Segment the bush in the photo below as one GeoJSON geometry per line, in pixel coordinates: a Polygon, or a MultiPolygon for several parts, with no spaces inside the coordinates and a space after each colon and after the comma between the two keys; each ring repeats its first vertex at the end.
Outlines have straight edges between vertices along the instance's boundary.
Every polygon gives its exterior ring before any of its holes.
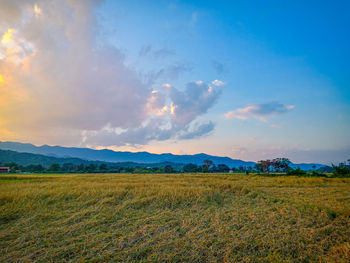
{"type": "Polygon", "coordinates": [[[305,171],[300,169],[300,168],[295,169],[291,168],[289,168],[287,172],[287,175],[306,175],[306,172],[305,171]]]}
{"type": "Polygon", "coordinates": [[[313,171],[310,173],[308,173],[309,176],[316,177],[326,177],[326,174],[318,172],[319,171],[313,171]]]}
{"type": "Polygon", "coordinates": [[[294,168],[289,168],[287,172],[287,175],[295,175],[299,176],[306,175],[307,173],[306,171],[299,169],[301,168],[293,169],[294,168]]]}
{"type": "Polygon", "coordinates": [[[336,177],[350,177],[350,169],[346,166],[333,166],[333,176],[336,177]]]}

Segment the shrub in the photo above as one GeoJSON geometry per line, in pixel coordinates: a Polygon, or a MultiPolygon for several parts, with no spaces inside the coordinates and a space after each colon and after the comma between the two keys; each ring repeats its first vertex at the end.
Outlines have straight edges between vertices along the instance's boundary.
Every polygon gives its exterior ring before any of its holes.
{"type": "Polygon", "coordinates": [[[287,175],[296,175],[300,176],[308,174],[307,173],[306,171],[302,170],[299,168],[295,169],[291,168],[289,168],[287,172],[287,175]]]}
{"type": "Polygon", "coordinates": [[[350,177],[350,169],[346,166],[334,166],[333,164],[333,176],[336,177],[350,177]]]}

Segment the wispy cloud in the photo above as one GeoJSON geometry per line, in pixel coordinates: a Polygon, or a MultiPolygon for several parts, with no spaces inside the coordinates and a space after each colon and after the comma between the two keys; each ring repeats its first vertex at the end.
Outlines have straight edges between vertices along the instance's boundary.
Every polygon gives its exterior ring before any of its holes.
{"type": "Polygon", "coordinates": [[[258,119],[262,121],[266,121],[266,119],[270,117],[288,112],[295,108],[295,106],[291,105],[286,105],[276,102],[269,102],[271,103],[259,104],[250,104],[242,108],[232,111],[226,113],[225,116],[228,119],[239,119],[244,120],[250,118],[254,118],[258,119]]]}
{"type": "Polygon", "coordinates": [[[213,85],[221,87],[221,86],[225,86],[225,83],[223,81],[219,80],[216,80],[212,81],[212,83],[213,85]]]}
{"type": "Polygon", "coordinates": [[[212,65],[217,74],[222,74],[228,71],[227,66],[226,64],[222,62],[217,60],[213,60],[212,63],[212,65]]]}
{"type": "Polygon", "coordinates": [[[146,45],[142,46],[139,52],[139,56],[143,57],[144,56],[150,56],[153,58],[158,58],[156,59],[163,58],[164,58],[175,55],[175,51],[164,47],[159,49],[155,49],[152,45],[146,45]]]}

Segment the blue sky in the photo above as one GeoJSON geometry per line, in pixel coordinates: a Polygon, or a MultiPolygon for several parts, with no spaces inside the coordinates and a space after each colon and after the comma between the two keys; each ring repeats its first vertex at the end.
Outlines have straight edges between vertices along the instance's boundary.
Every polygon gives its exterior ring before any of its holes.
{"type": "Polygon", "coordinates": [[[340,162],[350,158],[350,92],[349,55],[350,1],[118,1],[106,0],[72,1],[42,0],[25,2],[5,0],[0,6],[0,27],[2,38],[0,57],[0,140],[11,140],[44,144],[106,148],[117,150],[183,153],[192,154],[202,152],[254,161],[267,158],[287,157],[296,162],[340,162]]]}
{"type": "Polygon", "coordinates": [[[350,120],[349,37],[349,20],[348,13],[350,5],[347,1],[267,1],[150,1],[146,2],[132,1],[125,2],[107,1],[99,10],[99,14],[103,16],[100,23],[108,31],[107,38],[110,43],[124,50],[127,62],[142,71],[157,70],[176,63],[188,66],[176,78],[160,79],[155,85],[167,82],[180,88],[190,81],[220,79],[226,83],[223,94],[219,101],[203,118],[215,120],[216,128],[212,135],[199,142],[209,152],[215,142],[222,147],[228,143],[235,150],[230,154],[228,147],[220,152],[220,147],[215,147],[214,151],[233,156],[238,148],[245,152],[244,157],[248,160],[250,155],[258,157],[255,151],[259,150],[268,152],[266,156],[285,151],[294,158],[298,158],[299,151],[323,151],[332,150],[327,158],[332,161],[334,150],[349,149],[350,120]],[[222,117],[224,113],[252,104],[259,104],[275,102],[296,106],[289,112],[274,116],[264,121],[249,118],[245,120],[234,119],[228,120],[222,117]],[[140,57],[140,51],[146,45],[155,50],[169,50],[163,57],[140,57]]]}

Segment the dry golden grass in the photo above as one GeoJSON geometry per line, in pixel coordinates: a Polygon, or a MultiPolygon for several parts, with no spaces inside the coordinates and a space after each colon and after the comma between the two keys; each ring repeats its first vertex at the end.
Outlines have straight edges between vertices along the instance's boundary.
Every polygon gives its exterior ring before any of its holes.
{"type": "Polygon", "coordinates": [[[172,174],[168,175],[154,174],[141,175],[123,174],[102,174],[94,175],[79,174],[75,175],[20,175],[16,176],[0,175],[0,262],[196,262],[350,262],[350,179],[327,178],[267,177],[250,175],[214,174],[172,174]]]}

